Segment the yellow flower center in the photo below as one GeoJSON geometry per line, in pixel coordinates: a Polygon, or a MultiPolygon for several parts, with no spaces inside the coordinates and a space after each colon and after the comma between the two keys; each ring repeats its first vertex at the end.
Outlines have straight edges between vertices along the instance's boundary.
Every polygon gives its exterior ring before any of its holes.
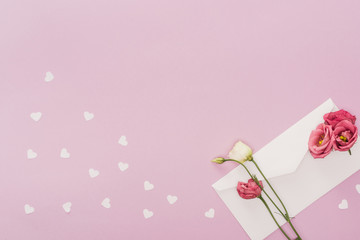
{"type": "Polygon", "coordinates": [[[345,142],[347,142],[348,141],[346,137],[342,136],[340,136],[340,139],[345,142]]]}
{"type": "Polygon", "coordinates": [[[324,137],[324,135],[321,135],[319,140],[318,143],[320,146],[322,144],[324,137]]]}

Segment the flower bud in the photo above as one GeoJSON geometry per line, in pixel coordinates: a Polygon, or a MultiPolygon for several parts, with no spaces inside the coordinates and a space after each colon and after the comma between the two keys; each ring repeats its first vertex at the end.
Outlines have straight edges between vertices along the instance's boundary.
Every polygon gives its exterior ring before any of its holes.
{"type": "Polygon", "coordinates": [[[238,141],[234,146],[232,150],[230,151],[228,155],[230,159],[233,159],[238,161],[242,163],[253,159],[252,154],[252,149],[247,145],[240,141],[238,141]]]}
{"type": "Polygon", "coordinates": [[[214,162],[218,164],[222,164],[224,162],[224,158],[219,158],[221,157],[217,158],[216,158],[211,161],[214,162]]]}

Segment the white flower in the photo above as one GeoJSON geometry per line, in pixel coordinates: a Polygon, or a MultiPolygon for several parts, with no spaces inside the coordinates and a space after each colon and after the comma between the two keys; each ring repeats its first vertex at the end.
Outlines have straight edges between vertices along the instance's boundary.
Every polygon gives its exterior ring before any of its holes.
{"type": "Polygon", "coordinates": [[[238,141],[234,146],[232,150],[229,152],[228,157],[231,159],[233,159],[243,163],[249,160],[252,160],[252,149],[247,145],[240,141],[238,141]]]}

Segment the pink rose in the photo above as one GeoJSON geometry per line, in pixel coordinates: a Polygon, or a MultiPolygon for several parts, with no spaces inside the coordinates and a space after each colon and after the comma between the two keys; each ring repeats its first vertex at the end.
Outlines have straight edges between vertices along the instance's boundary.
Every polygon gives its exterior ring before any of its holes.
{"type": "Polygon", "coordinates": [[[339,122],[343,120],[347,120],[355,124],[356,118],[356,117],[352,115],[348,112],[344,110],[338,110],[340,111],[332,112],[328,113],[323,116],[325,123],[329,124],[330,125],[334,128],[339,122]]]}
{"type": "Polygon", "coordinates": [[[308,145],[311,155],[315,158],[323,158],[328,155],[331,151],[333,147],[332,139],[333,131],[331,125],[327,125],[323,123],[318,125],[316,129],[312,131],[309,140],[308,145]]]}
{"type": "Polygon", "coordinates": [[[340,122],[335,126],[333,137],[333,145],[335,150],[342,151],[347,151],[353,146],[356,141],[358,137],[358,130],[356,126],[351,121],[347,120],[344,120],[340,122]]]}
{"type": "MultiPolygon", "coordinates": [[[[253,179],[249,179],[247,183],[242,182],[238,182],[237,189],[238,193],[242,199],[252,199],[260,196],[261,194],[262,189],[259,187],[253,179]]],[[[261,181],[259,181],[259,182],[262,188],[263,186],[263,185],[261,181]]]]}

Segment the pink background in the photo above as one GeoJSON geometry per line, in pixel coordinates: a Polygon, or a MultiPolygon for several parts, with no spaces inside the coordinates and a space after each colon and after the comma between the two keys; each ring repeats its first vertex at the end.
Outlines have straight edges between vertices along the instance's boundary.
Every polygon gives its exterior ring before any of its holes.
{"type": "MultiPolygon", "coordinates": [[[[244,139],[256,151],[323,102],[330,96],[339,107],[360,116],[360,27],[359,0],[256,1],[170,0],[154,1],[126,0],[109,1],[59,0],[37,0],[29,1],[7,0],[0,2],[0,193],[0,240],[115,239],[248,239],[247,235],[211,187],[214,182],[236,166],[232,164],[218,166],[209,162],[212,158],[226,154],[236,139],[244,139]],[[61,205],[70,200],[73,205],[70,214],[65,213],[61,205]],[[69,159],[60,159],[60,150],[65,147],[71,154],[69,159]],[[167,194],[177,195],[178,201],[171,206],[166,199],[167,194]],[[89,168],[100,170],[100,176],[91,179],[88,173],[89,168]],[[111,209],[100,206],[105,196],[111,198],[111,209]],[[35,207],[35,213],[26,215],[24,211],[25,203],[35,207]],[[39,155],[34,159],[27,159],[26,149],[32,149],[39,155]],[[32,112],[42,112],[42,118],[36,122],[29,117],[32,112]],[[206,218],[203,214],[210,208],[215,208],[215,218],[206,218]],[[117,141],[121,135],[127,136],[128,146],[120,146],[117,141]],[[121,173],[117,165],[121,161],[129,164],[130,168],[121,173]],[[94,112],[95,118],[85,122],[83,111],[94,112]],[[146,179],[156,186],[150,191],[145,191],[143,185],[146,179]],[[146,208],[154,212],[153,218],[145,219],[142,211],[146,208]],[[44,81],[46,71],[51,71],[55,78],[50,82],[44,81]]],[[[351,239],[360,234],[360,197],[354,186],[360,183],[359,171],[298,215],[294,221],[304,239],[351,239]],[[337,205],[345,198],[350,204],[348,210],[340,210],[337,205]]],[[[281,233],[277,230],[267,239],[282,239],[281,233]]]]}

